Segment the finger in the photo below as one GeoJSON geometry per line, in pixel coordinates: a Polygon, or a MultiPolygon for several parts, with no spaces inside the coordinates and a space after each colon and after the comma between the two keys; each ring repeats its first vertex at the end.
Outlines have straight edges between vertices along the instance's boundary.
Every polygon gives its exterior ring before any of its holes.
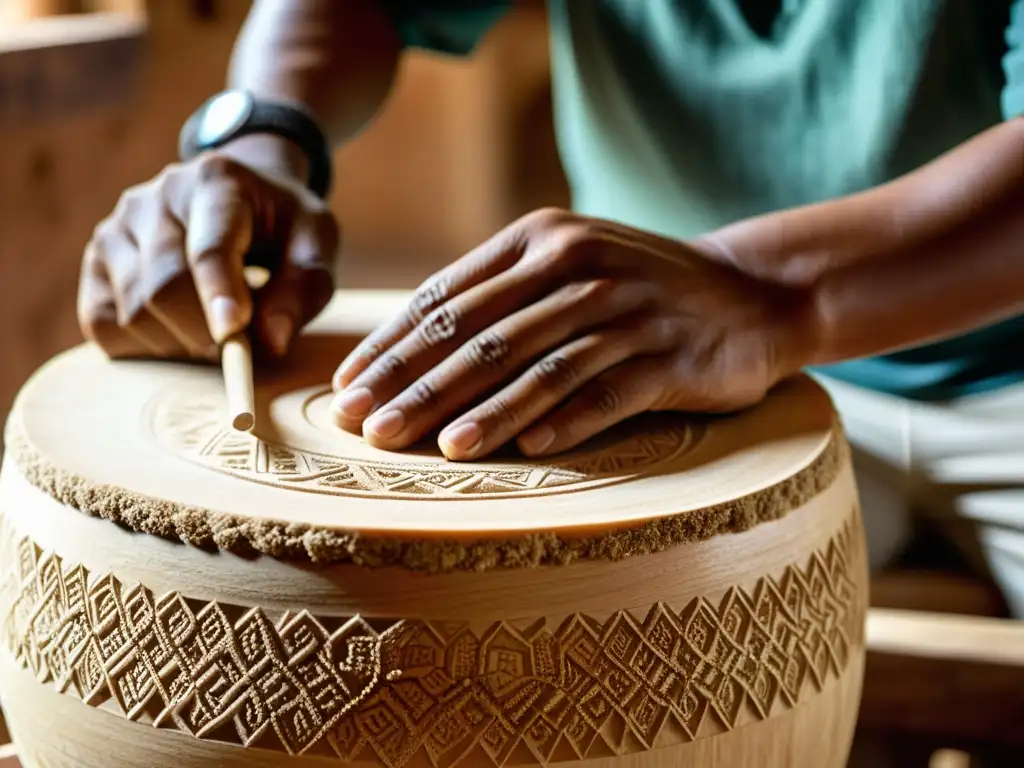
{"type": "MultiPolygon", "coordinates": [[[[539,356],[600,324],[610,322],[638,308],[653,297],[656,287],[646,283],[630,283],[599,280],[570,284],[522,310],[499,321],[474,337],[387,404],[365,423],[363,431],[368,441],[377,446],[397,449],[413,443],[440,425],[457,410],[477,401],[498,386],[514,377],[539,356]],[[382,433],[377,427],[378,422],[394,426],[396,412],[401,414],[402,427],[398,432],[382,433]]],[[[514,420],[507,413],[504,421],[514,420]]]]}
{"type": "Polygon", "coordinates": [[[661,398],[671,377],[671,365],[666,357],[631,358],[606,371],[586,384],[564,404],[521,435],[517,442],[521,451],[528,456],[550,455],[568,450],[620,422],[649,409],[661,398]]]}
{"type": "Polygon", "coordinates": [[[111,358],[120,358],[144,356],[149,352],[147,347],[122,328],[118,321],[118,313],[113,291],[100,246],[94,240],[87,245],[81,273],[77,306],[79,325],[85,338],[95,343],[111,358]]]}
{"type": "Polygon", "coordinates": [[[193,358],[212,359],[216,358],[216,349],[206,323],[204,314],[186,258],[185,249],[186,236],[183,227],[165,210],[157,208],[153,214],[144,217],[134,231],[134,235],[139,244],[146,309],[188,355],[193,358]]]}
{"type": "Polygon", "coordinates": [[[151,297],[148,307],[151,314],[158,319],[179,342],[191,357],[213,361],[219,359],[219,349],[214,342],[206,322],[204,312],[191,274],[187,271],[169,280],[151,297]]]}
{"type": "Polygon", "coordinates": [[[541,358],[507,386],[448,425],[440,434],[438,444],[445,456],[453,460],[466,460],[487,454],[503,446],[593,379],[629,359],[661,353],[669,349],[674,335],[671,322],[655,322],[637,319],[619,328],[605,328],[577,339],[541,358]]]}
{"type": "Polygon", "coordinates": [[[334,376],[334,387],[338,391],[347,387],[374,362],[415,329],[446,302],[506,271],[519,262],[524,254],[527,243],[524,226],[517,223],[507,228],[425,281],[416,291],[406,307],[390,321],[364,339],[342,362],[334,376]]]}
{"type": "MultiPolygon", "coordinates": [[[[332,414],[337,424],[346,429],[358,428],[374,407],[388,402],[479,333],[538,298],[547,288],[548,276],[538,268],[515,268],[502,273],[483,284],[473,287],[441,306],[425,318],[404,338],[377,358],[336,397],[332,405],[332,414]]],[[[388,439],[405,427],[396,421],[394,413],[390,425],[376,424],[377,439],[388,439]]],[[[480,354],[487,359],[499,358],[502,362],[508,354],[503,348],[487,348],[488,341],[482,340],[480,354]]],[[[432,407],[432,393],[424,390],[418,394],[424,408],[432,407]]]]}
{"type": "Polygon", "coordinates": [[[212,338],[219,344],[230,336],[248,327],[252,314],[252,300],[243,273],[245,255],[251,246],[253,237],[253,212],[240,183],[226,174],[200,184],[189,202],[186,243],[187,258],[212,338]]]}
{"type": "Polygon", "coordinates": [[[335,221],[329,213],[302,216],[295,222],[285,247],[284,261],[257,295],[256,330],[259,341],[275,355],[284,355],[299,329],[318,315],[331,299],[334,289],[334,269],[340,238],[335,221]]]}
{"type": "Polygon", "coordinates": [[[180,357],[185,355],[185,350],[180,343],[147,308],[148,292],[143,273],[143,267],[138,244],[131,232],[118,225],[104,226],[97,239],[101,243],[105,256],[104,263],[108,280],[113,292],[119,326],[145,348],[146,354],[158,357],[180,357]]]}

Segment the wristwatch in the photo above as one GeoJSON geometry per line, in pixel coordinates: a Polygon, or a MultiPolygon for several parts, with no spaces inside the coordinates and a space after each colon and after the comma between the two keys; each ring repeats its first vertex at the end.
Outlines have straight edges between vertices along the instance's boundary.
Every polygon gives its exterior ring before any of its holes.
{"type": "Polygon", "coordinates": [[[179,137],[179,158],[184,161],[191,159],[205,151],[218,148],[242,136],[254,134],[269,134],[279,136],[296,144],[306,156],[309,169],[308,188],[322,199],[327,197],[331,186],[332,162],[330,148],[326,138],[314,119],[304,111],[296,106],[259,99],[245,90],[229,90],[211,97],[185,122],[179,137]]]}

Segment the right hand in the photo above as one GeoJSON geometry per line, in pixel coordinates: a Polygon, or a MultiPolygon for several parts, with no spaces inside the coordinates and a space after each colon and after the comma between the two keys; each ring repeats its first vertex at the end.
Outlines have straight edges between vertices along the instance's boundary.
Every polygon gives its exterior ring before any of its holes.
{"type": "Polygon", "coordinates": [[[275,355],[284,354],[298,330],[323,310],[334,290],[334,264],[339,244],[339,229],[327,205],[296,181],[268,176],[224,155],[209,153],[186,163],[171,165],[150,181],[125,191],[112,214],[97,227],[84,255],[78,302],[79,321],[85,337],[97,343],[110,357],[154,357],[216,360],[219,342],[251,326],[253,342],[275,355]],[[250,291],[242,267],[253,263],[270,269],[271,278],[261,289],[250,291]]]}

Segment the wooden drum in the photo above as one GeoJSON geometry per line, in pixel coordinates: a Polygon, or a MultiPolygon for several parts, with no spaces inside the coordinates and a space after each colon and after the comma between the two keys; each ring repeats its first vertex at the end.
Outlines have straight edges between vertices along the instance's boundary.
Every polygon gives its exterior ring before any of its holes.
{"type": "Polygon", "coordinates": [[[0,609],[3,619],[0,677],[3,706],[26,768],[323,768],[345,765],[427,768],[566,765],[590,768],[787,767],[843,768],[861,696],[867,592],[866,553],[848,450],[827,394],[808,378],[789,381],[753,410],[723,419],[661,414],[636,419],[569,454],[537,463],[510,452],[479,463],[448,464],[432,446],[399,454],[375,450],[329,424],[330,374],[357,339],[400,307],[402,293],[342,294],[302,340],[288,364],[258,376],[255,433],[235,433],[226,422],[223,382],[218,369],[158,362],[110,362],[88,345],[46,364],[23,389],[7,426],[7,453],[0,483],[0,609]]]}

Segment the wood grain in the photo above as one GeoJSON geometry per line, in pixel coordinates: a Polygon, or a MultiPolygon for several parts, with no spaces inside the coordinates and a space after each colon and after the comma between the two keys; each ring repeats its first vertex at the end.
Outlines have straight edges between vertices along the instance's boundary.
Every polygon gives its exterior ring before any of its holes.
{"type": "Polygon", "coordinates": [[[433,448],[386,454],[331,426],[321,413],[335,361],[406,299],[405,294],[343,293],[297,345],[294,359],[258,372],[256,435],[211,436],[205,431],[207,393],[224,400],[223,381],[214,369],[158,362],[111,362],[89,346],[62,355],[26,383],[9,420],[9,455],[0,474],[0,616],[4,616],[0,684],[12,729],[27,760],[53,768],[118,768],[138,765],[223,766],[351,764],[387,768],[584,764],[593,768],[694,768],[712,763],[787,768],[802,758],[821,768],[843,768],[852,736],[864,658],[867,558],[850,458],[828,397],[810,378],[797,378],[745,413],[698,421],[681,415],[629,422],[563,457],[536,462],[513,453],[470,464],[449,463],[433,448]],[[339,559],[314,558],[326,541],[337,542],[339,559]],[[179,543],[205,528],[206,550],[179,543]],[[307,549],[274,548],[290,537],[307,549]],[[158,536],[139,533],[143,516],[158,536]],[[61,726],[41,726],[43,711],[61,726]]]}

